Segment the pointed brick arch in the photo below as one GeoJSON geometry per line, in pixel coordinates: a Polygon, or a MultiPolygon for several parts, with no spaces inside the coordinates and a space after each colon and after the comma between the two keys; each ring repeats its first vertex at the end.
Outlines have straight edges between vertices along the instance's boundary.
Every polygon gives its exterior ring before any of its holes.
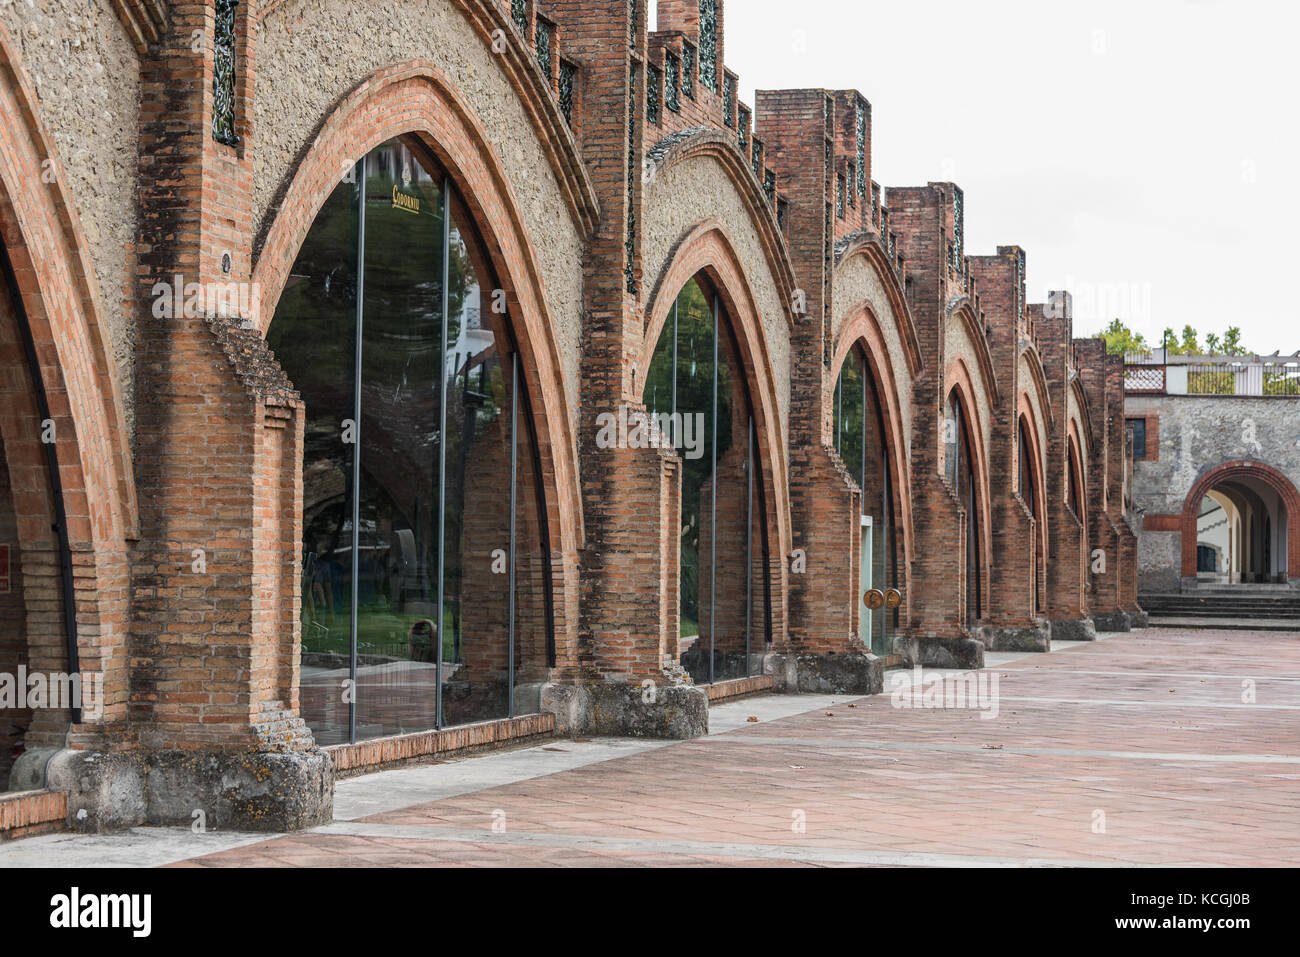
{"type": "Polygon", "coordinates": [[[772,620],[773,633],[778,641],[784,633],[785,619],[786,563],[779,558],[789,554],[793,546],[792,537],[785,430],[763,324],[751,286],[723,223],[711,220],[694,228],[678,246],[675,256],[658,284],[647,310],[647,324],[637,365],[639,377],[649,369],[660,333],[680,290],[694,277],[703,274],[719,296],[738,344],[754,415],[767,502],[768,534],[774,568],[772,620]]]}
{"type": "Polygon", "coordinates": [[[1264,463],[1248,459],[1223,462],[1203,473],[1190,490],[1184,504],[1180,522],[1181,544],[1181,575],[1185,578],[1196,578],[1197,525],[1200,503],[1205,494],[1219,484],[1232,479],[1252,478],[1262,482],[1275,490],[1281,499],[1287,515],[1287,576],[1293,580],[1300,578],[1300,494],[1290,479],[1278,469],[1264,463]]]}
{"type": "MultiPolygon", "coordinates": [[[[20,542],[35,555],[59,547],[48,522],[62,505],[75,595],[77,648],[81,671],[104,673],[105,709],[100,716],[86,716],[87,723],[112,723],[126,716],[126,541],[136,534],[137,514],[128,435],[117,369],[98,305],[101,299],[78,215],[63,184],[67,175],[41,118],[40,106],[6,29],[0,23],[0,242],[9,266],[0,282],[0,327],[0,417],[19,519],[20,542]],[[57,504],[46,461],[35,391],[38,384],[48,404],[61,495],[57,504]],[[24,337],[29,336],[37,360],[34,371],[25,356],[24,337]]],[[[40,636],[29,634],[29,642],[41,641],[40,667],[66,667],[65,622],[60,613],[57,626],[47,620],[40,636]]],[[[39,597],[42,605],[60,602],[57,594],[39,597]]],[[[50,727],[52,745],[63,743],[57,728],[50,727]]]]}
{"type": "Polygon", "coordinates": [[[841,324],[833,348],[831,370],[826,382],[833,389],[847,358],[855,346],[860,346],[865,353],[878,393],[877,397],[885,423],[887,464],[890,470],[897,512],[902,528],[903,552],[900,571],[904,586],[904,594],[910,596],[912,563],[914,551],[912,484],[912,471],[906,432],[910,424],[903,422],[898,384],[879,319],[866,302],[858,304],[849,311],[847,320],[841,324]]]}
{"type": "Polygon", "coordinates": [[[422,61],[385,68],[364,81],[330,114],[296,172],[270,225],[253,273],[258,328],[265,335],[295,259],[323,204],[352,164],[381,143],[405,134],[420,138],[450,176],[484,240],[505,296],[527,386],[544,485],[554,581],[557,653],[561,660],[573,647],[578,592],[577,557],[584,537],[575,425],[556,329],[539,263],[541,255],[533,248],[518,202],[497,151],[477,117],[456,91],[455,85],[430,63],[422,61]]]}

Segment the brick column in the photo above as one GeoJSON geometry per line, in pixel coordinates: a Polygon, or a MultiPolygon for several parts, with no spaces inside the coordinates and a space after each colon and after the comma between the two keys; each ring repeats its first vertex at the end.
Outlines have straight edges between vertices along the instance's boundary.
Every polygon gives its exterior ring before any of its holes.
{"type": "Polygon", "coordinates": [[[951,184],[931,184],[924,187],[890,188],[887,195],[889,223],[896,231],[910,279],[909,299],[926,368],[914,383],[912,448],[915,556],[911,579],[916,583],[910,602],[909,635],[899,645],[912,659],[934,664],[983,665],[983,646],[962,623],[967,590],[965,552],[968,523],[966,513],[944,478],[943,454],[946,353],[944,339],[949,298],[966,293],[963,278],[951,274],[948,249],[953,237],[955,215],[951,184]]]}
{"type": "MultiPolygon", "coordinates": [[[[1065,292],[1052,292],[1050,304],[1032,306],[1051,402],[1056,413],[1046,455],[1047,496],[1046,511],[1049,530],[1046,615],[1051,620],[1053,638],[1072,640],[1091,640],[1095,638],[1095,628],[1088,615],[1086,600],[1086,577],[1088,570],[1087,529],[1066,504],[1070,477],[1067,453],[1070,427],[1069,402],[1073,369],[1072,307],[1070,295],[1065,292]]],[[[1088,468],[1087,461],[1079,461],[1079,470],[1088,468]]],[[[1087,509],[1086,498],[1081,505],[1087,509]]]]}
{"type": "Polygon", "coordinates": [[[331,819],[333,769],[297,712],[298,685],[303,407],[257,332],[251,276],[253,1],[236,6],[235,145],[217,142],[213,128],[214,2],[171,3],[166,32],[142,63],[140,229],[136,263],[137,433],[136,476],[140,507],[140,538],[132,554],[132,659],[129,717],[140,746],[97,763],[95,774],[83,774],[84,756],[50,763],[49,780],[70,790],[69,806],[88,811],[76,824],[87,829],[135,824],[191,824],[200,813],[207,826],[289,830],[331,819]]]}
{"type": "Polygon", "coordinates": [[[560,727],[576,732],[688,737],[707,731],[707,696],[689,683],[678,662],[678,615],[680,467],[670,450],[600,448],[600,415],[644,412],[640,391],[645,370],[636,368],[643,344],[641,234],[645,139],[644,94],[646,46],[645,4],[638,1],[635,30],[628,1],[596,5],[580,0],[553,0],[546,8],[562,26],[565,55],[579,65],[582,75],[582,149],[602,210],[598,230],[589,238],[584,265],[585,318],[582,342],[581,395],[578,425],[586,541],[581,557],[581,604],[577,671],[542,689],[543,707],[555,713],[560,727]]]}
{"type": "MultiPolygon", "coordinates": [[[[1003,479],[990,482],[993,548],[987,616],[976,634],[990,650],[1050,651],[1050,627],[1036,615],[1035,596],[1038,586],[1038,523],[1020,489],[1020,444],[1021,396],[1026,389],[1036,389],[1032,381],[1021,381],[1020,355],[1028,345],[1025,317],[1025,259],[1023,250],[1013,245],[999,248],[997,255],[970,257],[971,274],[978,285],[980,302],[992,331],[989,346],[999,387],[999,402],[995,409],[989,458],[989,475],[1003,479]]],[[[1033,480],[1041,477],[1041,465],[1036,461],[1030,466],[1033,480]]]]}

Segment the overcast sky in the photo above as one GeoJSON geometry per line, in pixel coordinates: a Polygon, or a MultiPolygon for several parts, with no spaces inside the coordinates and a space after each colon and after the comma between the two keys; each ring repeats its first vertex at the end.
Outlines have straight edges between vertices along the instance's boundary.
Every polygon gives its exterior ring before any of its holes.
{"type": "Polygon", "coordinates": [[[887,188],[951,179],[966,192],[967,253],[992,253],[1000,243],[1026,247],[1031,301],[1042,301],[1049,289],[1068,288],[1075,294],[1075,335],[1092,334],[1117,314],[1152,342],[1166,326],[1217,332],[1239,324],[1246,347],[1263,353],[1300,351],[1300,315],[1293,278],[1300,270],[1300,4],[1292,0],[906,0],[891,2],[826,0],[727,0],[725,63],[740,75],[742,98],[752,105],[755,88],[857,88],[873,106],[873,178],[887,188]]]}

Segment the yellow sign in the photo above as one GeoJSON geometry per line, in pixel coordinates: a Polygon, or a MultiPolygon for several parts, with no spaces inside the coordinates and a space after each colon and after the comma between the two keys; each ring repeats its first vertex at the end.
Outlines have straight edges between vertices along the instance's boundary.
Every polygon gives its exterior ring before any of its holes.
{"type": "Polygon", "coordinates": [[[418,214],[420,211],[421,201],[419,197],[401,192],[395,184],[392,193],[392,204],[394,208],[418,214]]]}

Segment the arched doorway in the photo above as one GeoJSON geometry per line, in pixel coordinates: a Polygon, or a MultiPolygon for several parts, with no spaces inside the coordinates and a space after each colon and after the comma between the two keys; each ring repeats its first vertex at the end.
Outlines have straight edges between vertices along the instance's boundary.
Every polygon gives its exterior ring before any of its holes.
{"type": "Polygon", "coordinates": [[[536,689],[555,660],[547,522],[528,386],[502,284],[464,196],[421,139],[405,135],[381,144],[364,156],[325,201],[298,255],[267,332],[268,342],[306,404],[302,509],[302,611],[301,712],[320,743],[330,744],[534,712],[538,706],[536,689]]]}
{"type": "Polygon", "coordinates": [[[948,483],[965,512],[966,529],[964,563],[966,586],[962,625],[972,628],[983,615],[981,527],[975,448],[968,414],[956,388],[949,392],[945,407],[945,472],[948,483]]]}
{"type": "Polygon", "coordinates": [[[1287,565],[1286,545],[1287,519],[1284,499],[1271,485],[1261,479],[1243,476],[1220,481],[1205,492],[1199,504],[1196,531],[1197,561],[1196,576],[1199,581],[1215,584],[1260,584],[1285,582],[1287,565]]]}
{"type": "Polygon", "coordinates": [[[1040,464],[1037,454],[1037,444],[1033,441],[1030,424],[1025,415],[1018,417],[1018,462],[1017,489],[1021,499],[1035,522],[1034,545],[1032,552],[1033,567],[1031,576],[1033,613],[1036,617],[1041,612],[1045,580],[1046,556],[1046,531],[1039,485],[1041,479],[1040,464]]]}
{"type": "Polygon", "coordinates": [[[1286,584],[1300,576],[1300,507],[1300,496],[1290,478],[1274,467],[1250,459],[1223,463],[1207,470],[1192,487],[1185,501],[1179,526],[1182,542],[1181,576],[1185,580],[1197,580],[1211,584],[1232,585],[1286,584]]]}
{"type": "MultiPolygon", "coordinates": [[[[832,428],[833,444],[862,493],[861,512],[860,590],[901,588],[899,577],[899,546],[895,480],[895,462],[890,447],[879,384],[866,352],[860,343],[853,346],[843,361],[832,399],[832,428]]],[[[859,638],[878,656],[892,653],[890,637],[898,631],[901,607],[870,609],[861,604],[859,638]]]]}
{"type": "Polygon", "coordinates": [[[642,401],[682,460],[679,608],[681,664],[698,685],[761,674],[761,657],[771,639],[771,583],[768,570],[767,505],[754,409],[735,331],[716,288],[703,273],[687,282],[669,309],[646,375],[642,401]]]}

